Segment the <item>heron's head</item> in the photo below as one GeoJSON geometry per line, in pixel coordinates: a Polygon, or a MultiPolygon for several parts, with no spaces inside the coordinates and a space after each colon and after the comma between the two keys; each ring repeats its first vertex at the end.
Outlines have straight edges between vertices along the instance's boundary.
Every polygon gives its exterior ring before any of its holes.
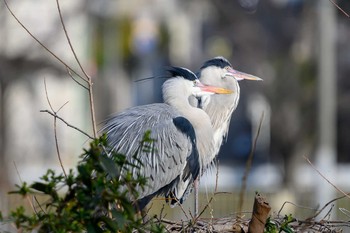
{"type": "MultiPolygon", "coordinates": [[[[188,69],[181,67],[169,67],[167,70],[173,78],[165,82],[165,86],[168,86],[167,89],[171,88],[173,89],[177,89],[179,95],[182,90],[193,96],[197,97],[201,97],[206,95],[217,94],[231,94],[232,90],[224,88],[214,86],[206,85],[199,81],[198,77],[194,73],[188,69]]],[[[185,93],[181,93],[185,95],[185,93]]]]}
{"type": "Polygon", "coordinates": [[[200,69],[199,74],[201,81],[207,84],[214,85],[222,86],[222,82],[238,81],[245,80],[253,80],[258,81],[262,80],[262,79],[253,75],[247,74],[236,70],[232,68],[232,66],[229,62],[228,60],[223,57],[219,56],[209,60],[204,63],[200,69]]]}

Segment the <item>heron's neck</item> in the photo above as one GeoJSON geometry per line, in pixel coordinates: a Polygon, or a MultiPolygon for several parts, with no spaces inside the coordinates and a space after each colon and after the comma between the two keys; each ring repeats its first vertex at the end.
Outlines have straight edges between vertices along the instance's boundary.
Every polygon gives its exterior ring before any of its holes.
{"type": "Polygon", "coordinates": [[[208,100],[204,100],[203,103],[204,102],[202,106],[203,110],[208,114],[211,120],[213,127],[215,131],[222,127],[222,123],[225,122],[229,122],[231,118],[231,116],[233,112],[236,108],[238,104],[239,100],[239,95],[240,89],[238,85],[238,83],[236,88],[235,86],[234,93],[225,95],[213,95],[208,98],[208,100]]]}
{"type": "Polygon", "coordinates": [[[213,95],[206,99],[208,100],[203,99],[203,103],[202,108],[210,117],[214,132],[214,141],[216,150],[215,154],[218,154],[219,151],[224,138],[226,137],[228,132],[231,118],[233,112],[236,108],[239,102],[240,90],[239,85],[237,81],[226,83],[226,85],[218,85],[218,86],[232,90],[233,90],[233,94],[221,95],[213,95]]]}
{"type": "Polygon", "coordinates": [[[209,116],[201,109],[193,107],[187,102],[186,107],[178,109],[190,122],[194,128],[196,135],[196,144],[197,148],[200,158],[201,164],[201,168],[205,170],[211,163],[215,157],[214,144],[214,133],[209,116]]]}
{"type": "Polygon", "coordinates": [[[195,131],[196,137],[196,144],[197,148],[200,158],[201,168],[206,169],[211,163],[215,156],[214,145],[214,139],[213,137],[214,133],[209,116],[201,109],[191,106],[188,100],[189,95],[184,93],[179,94],[178,92],[177,95],[170,95],[177,97],[167,98],[164,95],[164,102],[170,105],[179,111],[183,117],[185,117],[192,125],[195,131]]]}

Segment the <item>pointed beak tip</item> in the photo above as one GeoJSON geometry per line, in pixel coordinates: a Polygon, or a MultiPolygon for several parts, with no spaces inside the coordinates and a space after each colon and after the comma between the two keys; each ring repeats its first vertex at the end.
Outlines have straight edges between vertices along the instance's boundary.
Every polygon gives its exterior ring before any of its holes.
{"type": "Polygon", "coordinates": [[[256,81],[263,81],[263,79],[259,77],[252,75],[245,75],[244,77],[243,75],[243,79],[247,80],[256,81]]]}
{"type": "Polygon", "coordinates": [[[234,77],[238,78],[238,80],[244,80],[259,81],[263,81],[263,79],[258,77],[254,75],[248,74],[240,71],[234,70],[233,68],[229,70],[229,73],[234,77]]]}

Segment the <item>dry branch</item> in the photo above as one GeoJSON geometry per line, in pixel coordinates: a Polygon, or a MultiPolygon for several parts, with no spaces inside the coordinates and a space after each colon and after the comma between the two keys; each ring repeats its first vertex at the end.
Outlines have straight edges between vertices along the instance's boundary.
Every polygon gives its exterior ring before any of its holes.
{"type": "Polygon", "coordinates": [[[336,6],[338,10],[342,12],[346,17],[350,18],[350,15],[343,10],[334,0],[329,0],[332,4],[336,6]]]}
{"type": "Polygon", "coordinates": [[[16,16],[9,6],[6,0],[3,0],[7,9],[10,13],[12,16],[17,22],[36,42],[50,54],[62,64],[79,77],[84,80],[84,78],[76,71],[72,68],[65,62],[54,53],[37,38],[32,34],[29,30],[16,16]]]}
{"type": "Polygon", "coordinates": [[[82,130],[70,124],[62,118],[55,113],[50,111],[51,110],[40,110],[40,112],[45,112],[60,120],[64,123],[69,127],[76,130],[77,131],[83,134],[89,138],[90,139],[94,139],[94,138],[82,130]]]}
{"type": "Polygon", "coordinates": [[[325,180],[331,185],[339,192],[343,194],[345,196],[350,199],[350,195],[346,193],[341,189],[335,185],[320,172],[313,164],[305,155],[304,157],[305,159],[316,172],[325,180]]]}
{"type": "MultiPolygon", "coordinates": [[[[54,128],[54,134],[56,150],[59,161],[61,167],[65,177],[67,178],[67,174],[64,168],[60,153],[58,140],[57,133],[57,117],[54,117],[54,124],[53,122],[54,128]]],[[[50,100],[48,94],[46,82],[46,79],[44,79],[45,92],[47,101],[50,107],[51,111],[55,113],[57,116],[57,113],[69,102],[67,102],[60,107],[57,111],[54,111],[50,100]]]]}
{"type": "MultiPolygon", "coordinates": [[[[31,33],[27,27],[20,21],[11,9],[8,4],[6,0],[3,0],[7,9],[13,17],[28,34],[43,48],[62,64],[70,71],[77,75],[81,80],[85,81],[88,85],[89,101],[91,113],[91,117],[93,133],[95,139],[97,136],[97,130],[95,117],[94,100],[93,96],[92,85],[93,85],[91,77],[86,73],[81,64],[79,60],[71,43],[70,38],[66,29],[63,19],[59,3],[59,0],[56,0],[57,7],[61,22],[64,32],[71,50],[74,55],[75,59],[77,62],[84,75],[84,77],[81,75],[65,62],[60,58],[46,46],[35,36],[31,33]]],[[[75,79],[74,79],[72,75],[70,73],[70,77],[77,83],[85,89],[86,89],[84,85],[83,85],[75,79]]]]}
{"type": "Polygon", "coordinates": [[[97,136],[97,131],[95,115],[94,100],[93,95],[92,84],[93,86],[92,79],[87,73],[81,64],[80,60],[79,60],[77,55],[72,44],[64,22],[60,6],[59,1],[60,0],[56,0],[57,9],[58,11],[61,23],[68,43],[76,61],[81,70],[85,77],[84,81],[85,80],[87,80],[89,88],[88,87],[89,99],[91,113],[91,117],[93,132],[94,138],[98,137],[97,136]]]}
{"type": "Polygon", "coordinates": [[[243,177],[242,178],[242,184],[240,192],[239,201],[239,212],[243,211],[242,210],[243,205],[244,201],[244,195],[246,188],[246,186],[248,175],[250,171],[254,153],[256,148],[257,140],[259,136],[262,124],[264,117],[264,112],[262,112],[262,113],[259,124],[258,129],[255,136],[251,151],[250,152],[248,159],[246,163],[246,166],[243,177]]]}

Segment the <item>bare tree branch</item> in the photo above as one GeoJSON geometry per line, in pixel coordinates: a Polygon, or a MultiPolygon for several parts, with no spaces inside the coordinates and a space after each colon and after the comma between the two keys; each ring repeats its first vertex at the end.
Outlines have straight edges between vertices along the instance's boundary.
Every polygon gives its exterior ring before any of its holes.
{"type": "Polygon", "coordinates": [[[91,113],[91,117],[93,130],[93,134],[96,139],[97,136],[97,131],[95,115],[94,102],[92,86],[93,85],[91,77],[86,73],[80,61],[77,56],[75,51],[70,40],[70,38],[67,32],[64,21],[63,20],[62,13],[60,7],[59,0],[56,0],[57,7],[61,22],[65,35],[71,50],[75,58],[75,59],[84,75],[86,80],[88,81],[89,89],[88,87],[89,96],[89,100],[91,113]]]}
{"type": "Polygon", "coordinates": [[[317,173],[325,180],[331,185],[338,191],[348,198],[350,199],[350,198],[349,194],[345,193],[345,192],[335,185],[320,172],[311,162],[305,155],[304,158],[317,173]]]}
{"type": "Polygon", "coordinates": [[[6,7],[10,13],[14,18],[27,33],[41,46],[49,53],[55,58],[62,64],[66,67],[83,80],[87,82],[87,80],[86,80],[72,68],[65,62],[56,55],[48,48],[38,39],[32,34],[22,22],[18,19],[9,6],[7,2],[7,0],[3,0],[5,4],[6,7]]]}
{"type": "Polygon", "coordinates": [[[312,210],[314,211],[318,210],[317,209],[309,207],[307,207],[300,205],[294,203],[289,201],[285,201],[279,210],[277,214],[277,216],[280,216],[280,214],[282,211],[285,205],[288,204],[292,205],[299,208],[312,210]]]}
{"type": "Polygon", "coordinates": [[[88,90],[89,96],[89,100],[91,112],[91,116],[94,139],[95,138],[97,137],[97,130],[95,116],[94,101],[92,89],[92,84],[93,86],[92,80],[86,73],[77,57],[72,45],[64,24],[58,0],[56,0],[58,10],[63,28],[70,47],[75,57],[75,58],[85,77],[85,78],[82,76],[65,62],[55,54],[30,32],[28,28],[18,19],[9,6],[7,2],[7,0],[4,0],[5,5],[9,12],[25,31],[41,46],[49,53],[68,69],[70,71],[76,75],[81,79],[87,83],[88,83],[89,88],[87,88],[79,82],[74,78],[73,77],[69,71],[69,73],[71,78],[77,83],[85,89],[88,90]]]}
{"type": "Polygon", "coordinates": [[[335,198],[331,200],[327,203],[320,209],[315,213],[316,214],[312,216],[307,219],[312,219],[316,217],[327,207],[334,202],[343,198],[347,196],[343,195],[342,196],[335,198]]]}
{"type": "Polygon", "coordinates": [[[93,139],[95,138],[89,135],[89,134],[78,128],[70,124],[62,118],[60,117],[55,113],[49,110],[40,110],[40,112],[44,112],[49,114],[52,115],[52,116],[57,118],[67,125],[69,127],[76,130],[77,131],[83,134],[89,138],[89,139],[93,139]]]}
{"type": "MultiPolygon", "coordinates": [[[[67,175],[63,165],[60,153],[58,141],[57,132],[57,117],[54,117],[54,134],[56,150],[60,165],[64,174],[65,178],[67,178],[67,175]]],[[[46,82],[46,80],[44,77],[44,83],[46,98],[52,112],[54,112],[56,116],[59,111],[69,102],[67,102],[61,106],[58,110],[58,111],[54,111],[54,110],[51,104],[48,94],[46,82]]]]}
{"type": "Polygon", "coordinates": [[[76,79],[71,72],[71,70],[67,67],[66,67],[68,75],[72,78],[71,79],[84,89],[88,91],[89,91],[88,87],[85,86],[76,79]]]}
{"type": "Polygon", "coordinates": [[[66,28],[61,11],[60,4],[59,5],[59,0],[56,0],[57,7],[61,23],[62,26],[67,40],[71,50],[74,56],[74,57],[80,68],[87,80],[91,79],[88,74],[87,74],[82,66],[80,61],[77,56],[68,34],[66,28]]]}
{"type": "Polygon", "coordinates": [[[333,1],[335,0],[328,0],[334,5],[339,9],[337,10],[339,10],[346,16],[349,18],[350,18],[350,15],[343,10],[336,2],[333,1]]]}

